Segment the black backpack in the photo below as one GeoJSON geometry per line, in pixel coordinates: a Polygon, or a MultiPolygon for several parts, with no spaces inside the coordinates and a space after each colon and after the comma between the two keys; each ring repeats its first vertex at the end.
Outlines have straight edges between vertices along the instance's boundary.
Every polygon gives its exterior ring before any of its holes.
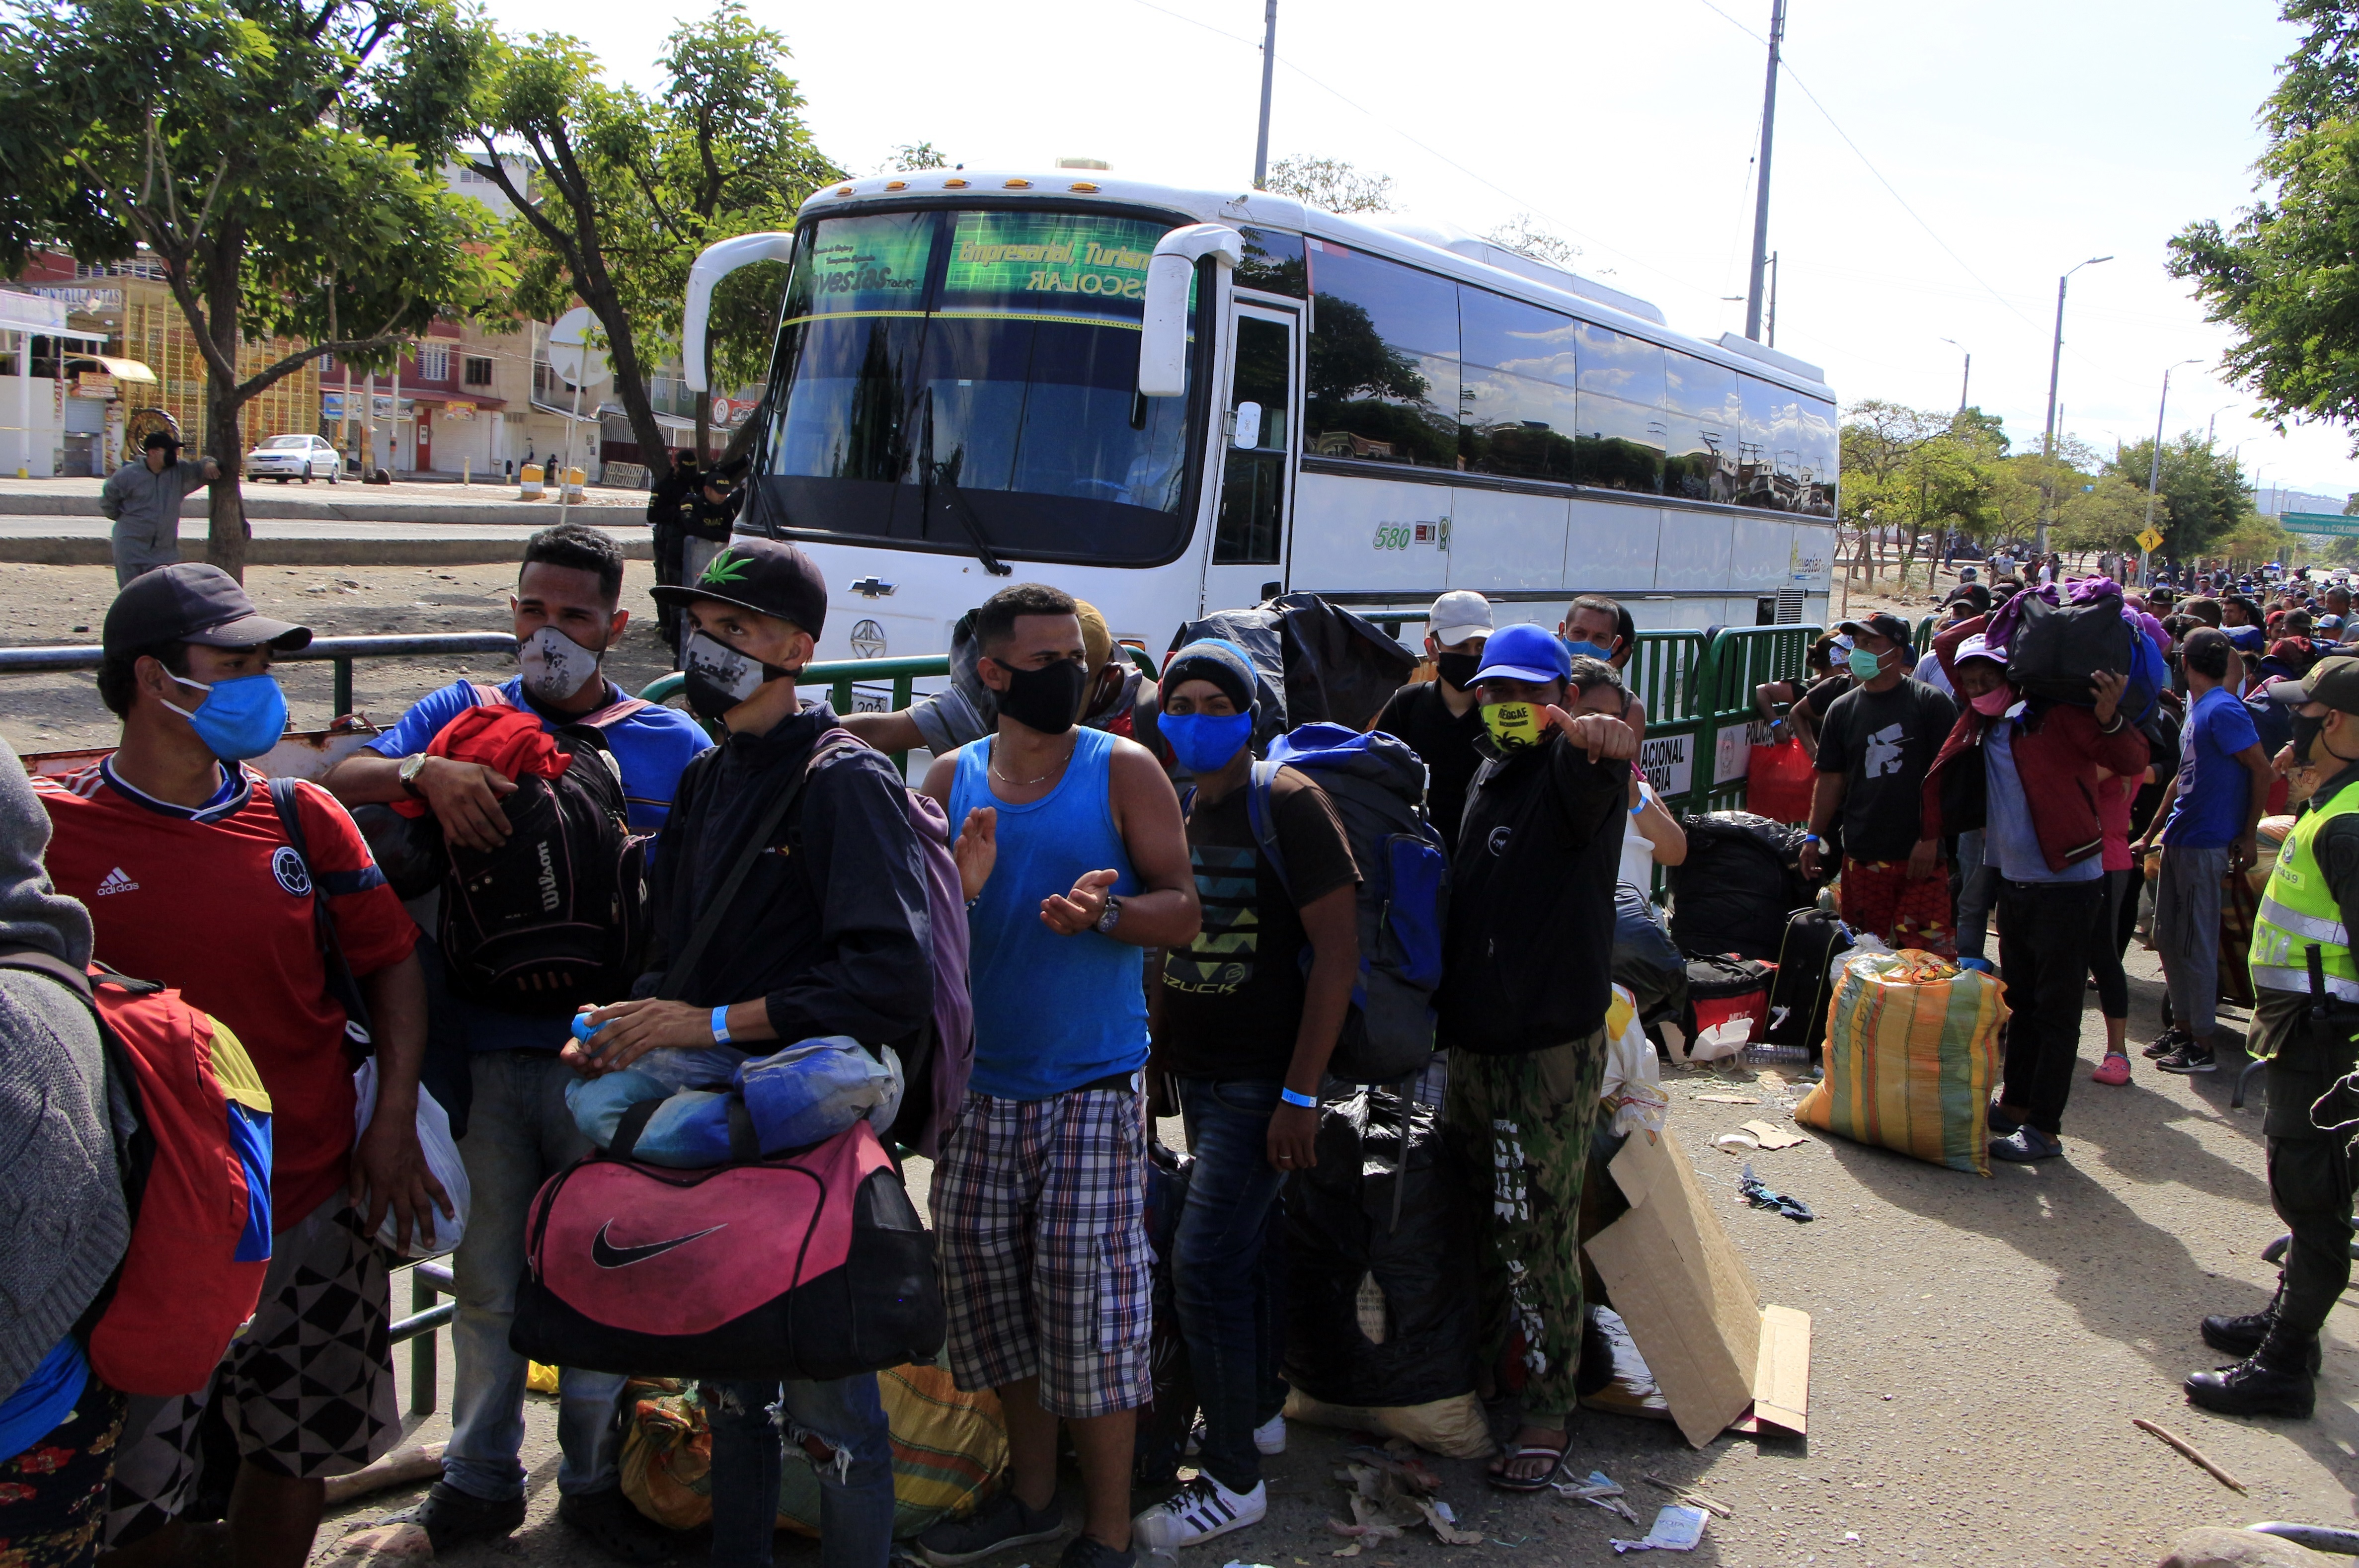
{"type": "Polygon", "coordinates": [[[1815,1059],[1822,1045],[1833,988],[1829,971],[1836,956],[1855,945],[1850,932],[1837,915],[1813,907],[1796,910],[1788,917],[1769,1001],[1769,1021],[1765,1040],[1772,1045],[1810,1048],[1815,1059]]]}
{"type": "Polygon", "coordinates": [[[626,995],[639,970],[645,935],[645,852],[647,840],[631,835],[620,769],[595,724],[575,724],[551,731],[551,739],[570,755],[567,771],[551,779],[527,775],[502,802],[512,833],[497,849],[486,852],[451,844],[437,931],[451,992],[468,1000],[516,1014],[569,1016],[582,1004],[611,1002],[626,995]]]}
{"type": "Polygon", "coordinates": [[[2085,707],[2093,705],[2090,676],[2097,671],[2128,675],[2136,669],[2136,633],[2123,617],[2121,599],[2111,595],[2059,606],[2029,592],[2023,595],[2023,610],[2007,643],[2007,680],[2026,695],[2085,707]]]}

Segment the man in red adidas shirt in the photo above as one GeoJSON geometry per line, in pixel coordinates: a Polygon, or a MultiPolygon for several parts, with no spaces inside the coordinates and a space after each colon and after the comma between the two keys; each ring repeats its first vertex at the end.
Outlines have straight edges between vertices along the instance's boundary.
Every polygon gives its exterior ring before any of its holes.
{"type": "MultiPolygon", "coordinates": [[[[125,973],[166,983],[236,1029],[274,1099],[273,1252],[257,1313],[215,1381],[242,1456],[229,1512],[233,1558],[246,1568],[301,1568],[321,1518],[325,1478],[356,1470],[386,1451],[400,1432],[387,1339],[389,1283],[373,1236],[389,1206],[407,1233],[429,1234],[448,1201],[426,1167],[414,1127],[427,1006],[411,923],[341,804],[308,783],[296,791],[308,856],[290,844],[263,779],[242,765],[269,750],[286,726],[285,699],[267,672],[273,651],[304,647],[310,630],[259,615],[237,582],[212,565],[180,562],[138,577],[119,594],[105,617],[98,691],[124,724],[118,749],[89,769],[37,786],[55,828],[46,860],[54,884],[90,908],[98,958],[125,973]],[[357,1137],[346,1009],[337,997],[315,922],[314,881],[324,892],[374,1033],[380,1086],[368,1131],[357,1137]]],[[[200,1396],[133,1399],[120,1452],[104,1544],[119,1550],[147,1540],[129,1562],[168,1561],[191,1485],[200,1396]]]]}

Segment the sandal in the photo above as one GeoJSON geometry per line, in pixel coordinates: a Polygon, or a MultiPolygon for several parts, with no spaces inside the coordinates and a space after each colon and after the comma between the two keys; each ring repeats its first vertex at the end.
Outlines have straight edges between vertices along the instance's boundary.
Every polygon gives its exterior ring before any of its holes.
{"type": "Polygon", "coordinates": [[[1493,1487],[1509,1491],[1532,1492],[1547,1489],[1561,1472],[1570,1443],[1569,1440],[1561,1446],[1553,1448],[1538,1445],[1516,1446],[1509,1449],[1502,1465],[1511,1465],[1524,1459],[1545,1457],[1553,1461],[1548,1470],[1536,1475],[1519,1478],[1507,1475],[1504,1470],[1489,1474],[1486,1478],[1493,1487]]]}

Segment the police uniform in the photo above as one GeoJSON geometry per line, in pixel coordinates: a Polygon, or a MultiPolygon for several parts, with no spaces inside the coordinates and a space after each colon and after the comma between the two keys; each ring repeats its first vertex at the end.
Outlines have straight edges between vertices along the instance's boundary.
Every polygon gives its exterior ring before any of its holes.
{"type": "MultiPolygon", "coordinates": [[[[2359,759],[2353,759],[2322,782],[2282,845],[2257,912],[2250,946],[2250,973],[2258,999],[2247,1049],[2266,1065],[2267,1174],[2273,1206],[2291,1235],[2277,1296],[2261,1313],[2204,1319],[2206,1343],[2246,1358],[2236,1366],[2187,1378],[2190,1401],[2228,1413],[2310,1416],[2319,1333],[2351,1276],[2354,1173],[2345,1138],[2312,1123],[2311,1106],[2359,1062],[2359,961],[2349,934],[2359,920],[2359,759]],[[2315,951],[2321,982],[2314,996],[2309,959],[2315,951]]],[[[2332,657],[2302,681],[2277,682],[2269,692],[2281,702],[2318,702],[2359,715],[2359,659],[2332,657]]],[[[2322,735],[2310,749],[2321,763],[2332,765],[2322,735]]]]}
{"type": "MultiPolygon", "coordinates": [[[[681,452],[665,477],[654,485],[646,511],[651,529],[654,574],[658,586],[675,586],[682,582],[684,546],[688,534],[688,525],[701,477],[694,452],[681,452]]],[[[667,642],[677,648],[680,611],[671,604],[658,604],[659,624],[667,642]]]]}

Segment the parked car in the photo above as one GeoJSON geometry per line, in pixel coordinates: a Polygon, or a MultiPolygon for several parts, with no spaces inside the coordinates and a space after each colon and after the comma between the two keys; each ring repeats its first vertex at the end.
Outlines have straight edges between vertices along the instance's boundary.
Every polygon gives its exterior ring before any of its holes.
{"type": "Polygon", "coordinates": [[[270,478],[283,484],[299,477],[307,485],[315,477],[323,477],[331,484],[338,483],[342,465],[337,453],[328,441],[317,435],[286,434],[267,438],[249,452],[245,461],[245,477],[250,481],[270,478]]]}

